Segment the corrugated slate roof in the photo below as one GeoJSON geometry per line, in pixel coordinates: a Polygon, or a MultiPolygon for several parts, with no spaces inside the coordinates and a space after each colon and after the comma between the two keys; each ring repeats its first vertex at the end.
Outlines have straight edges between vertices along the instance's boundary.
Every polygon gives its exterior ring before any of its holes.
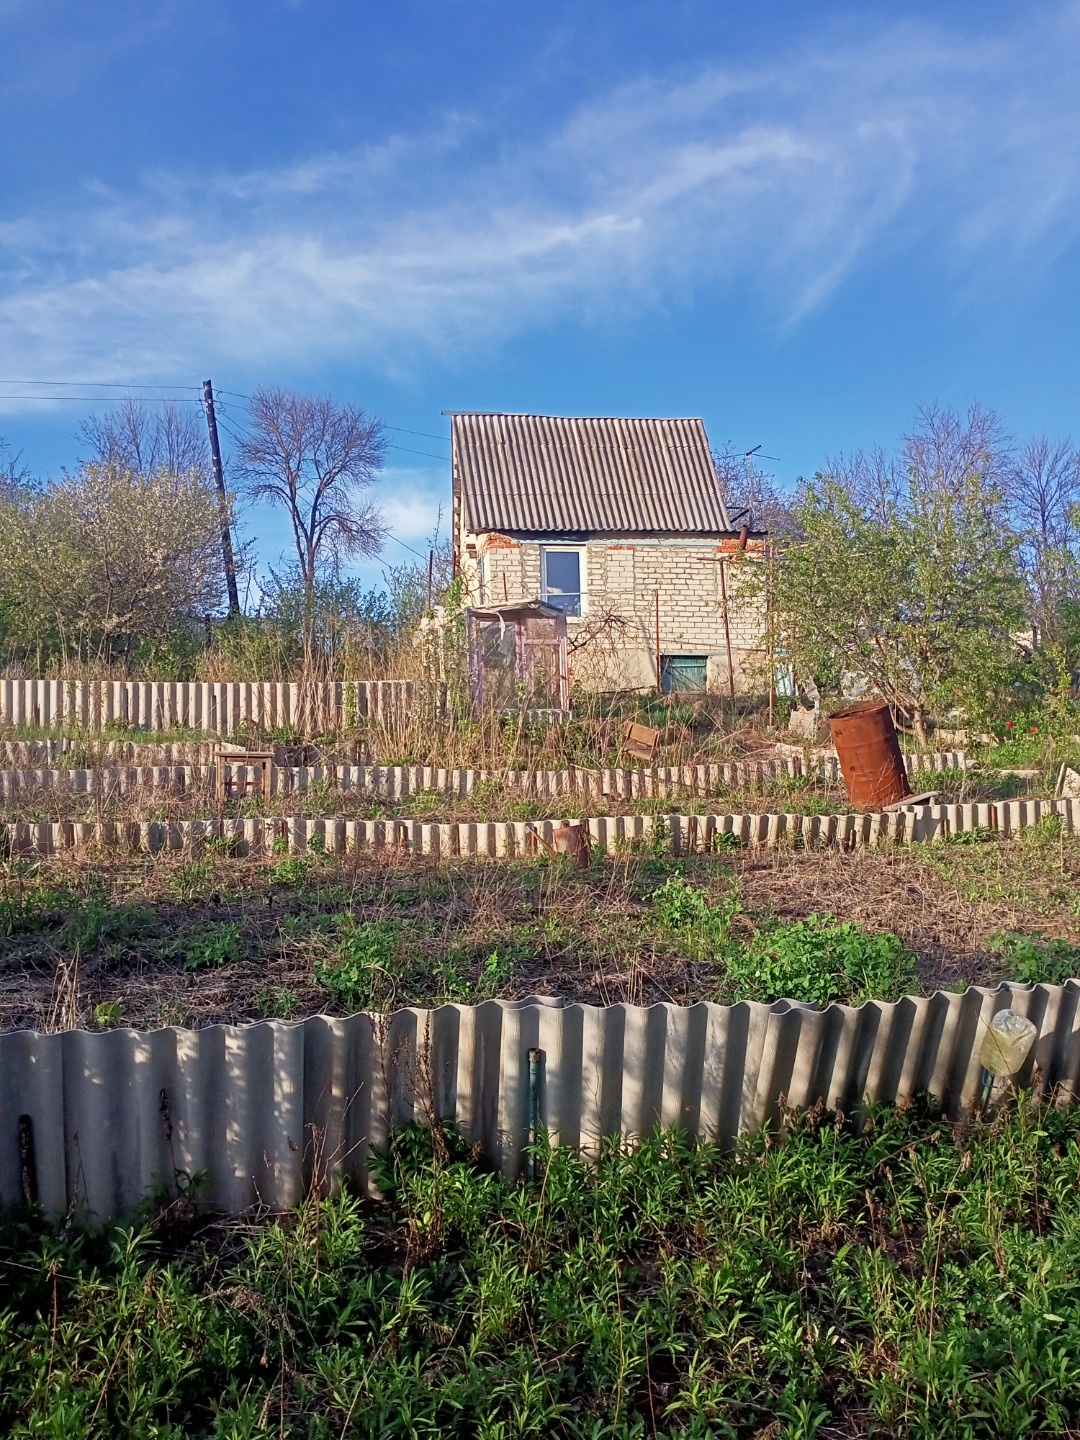
{"type": "Polygon", "coordinates": [[[515,414],[461,412],[452,414],[452,449],[455,478],[461,487],[467,530],[531,533],[714,534],[730,530],[702,419],[577,418],[515,414]]]}

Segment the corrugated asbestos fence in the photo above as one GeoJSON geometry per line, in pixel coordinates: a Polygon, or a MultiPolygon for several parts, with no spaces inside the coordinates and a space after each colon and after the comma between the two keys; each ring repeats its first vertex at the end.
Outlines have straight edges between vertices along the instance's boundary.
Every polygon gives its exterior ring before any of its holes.
{"type": "Polygon", "coordinates": [[[1001,988],[814,1011],[786,1004],[593,1006],[538,1000],[403,1010],[385,1018],[362,1015],[188,1030],[0,1034],[0,1202],[16,1202],[31,1183],[50,1212],[85,1207],[100,1219],[121,1214],[157,1183],[173,1188],[179,1176],[206,1173],[199,1199],[209,1208],[237,1213],[256,1203],[285,1208],[299,1201],[307,1188],[346,1173],[367,1184],[366,1158],[393,1125],[414,1119],[454,1121],[471,1141],[479,1141],[508,1175],[518,1171],[528,1123],[528,1051],[537,1046],[541,1053],[540,1117],[557,1142],[594,1153],[603,1136],[639,1137],[658,1125],[676,1125],[723,1142],[778,1116],[783,1103],[803,1109],[819,1101],[850,1114],[864,1100],[894,1103],[926,1089],[954,1112],[975,1100],[979,1086],[978,1049],[992,1014],[1010,1005],[1035,1021],[1040,1035],[1020,1079],[1074,1098],[1080,1078],[1080,984],[1001,988]]]}
{"type": "MultiPolygon", "coordinates": [[[[237,855],[279,849],[298,853],[315,847],[331,854],[395,851],[436,856],[514,857],[536,853],[539,836],[550,845],[560,820],[525,822],[436,822],[292,817],[202,820],[11,822],[0,826],[0,854],[48,855],[87,845],[151,852],[191,850],[210,840],[222,841],[237,855]]],[[[675,854],[707,853],[733,845],[814,849],[837,847],[847,849],[927,841],[983,830],[1010,835],[1057,816],[1068,834],[1080,829],[1080,800],[1032,800],[990,804],[924,806],[914,810],[872,814],[808,815],[783,814],[629,815],[589,818],[590,843],[604,851],[620,853],[639,847],[661,848],[675,854]]]]}
{"type": "Polygon", "coordinates": [[[247,683],[99,681],[86,682],[33,679],[0,679],[0,725],[54,728],[64,725],[94,732],[112,725],[161,732],[180,725],[206,734],[227,735],[246,729],[267,731],[288,726],[338,727],[359,718],[406,713],[419,702],[421,692],[437,702],[440,698],[412,681],[400,680],[315,684],[265,682],[247,683]]]}
{"type": "MultiPolygon", "coordinates": [[[[551,797],[570,795],[598,799],[610,796],[629,798],[686,794],[707,795],[721,789],[751,789],[806,775],[829,784],[840,783],[836,755],[824,755],[810,761],[807,770],[798,756],[777,760],[631,769],[504,770],[358,765],[274,766],[271,771],[271,793],[305,793],[315,788],[359,792],[390,800],[420,792],[469,797],[480,787],[493,784],[528,795],[551,797]]],[[[194,780],[210,783],[214,770],[208,760],[182,765],[103,766],[99,768],[53,769],[27,767],[0,769],[0,799],[39,790],[66,789],[76,793],[125,793],[139,789],[181,791],[194,780]]],[[[911,773],[966,767],[966,755],[961,750],[909,757],[911,773]]],[[[231,778],[238,781],[256,781],[255,769],[222,759],[231,778]]]]}
{"type": "Polygon", "coordinates": [[[78,735],[42,740],[0,740],[0,769],[28,771],[56,768],[58,761],[62,767],[64,760],[77,757],[84,766],[92,755],[94,763],[101,766],[143,765],[174,765],[195,766],[212,764],[221,741],[181,741],[167,742],[96,739],[89,745],[78,735]]]}

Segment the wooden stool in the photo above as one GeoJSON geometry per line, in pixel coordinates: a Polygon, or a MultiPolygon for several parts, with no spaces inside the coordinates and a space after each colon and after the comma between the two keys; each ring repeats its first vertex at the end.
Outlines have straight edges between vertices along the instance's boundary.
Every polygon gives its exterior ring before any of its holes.
{"type": "Polygon", "coordinates": [[[220,748],[215,753],[215,775],[219,782],[217,789],[219,799],[231,798],[233,794],[249,791],[260,791],[265,802],[270,800],[274,751],[243,751],[220,748]],[[256,778],[237,779],[231,774],[232,767],[256,768],[259,772],[256,778]]]}

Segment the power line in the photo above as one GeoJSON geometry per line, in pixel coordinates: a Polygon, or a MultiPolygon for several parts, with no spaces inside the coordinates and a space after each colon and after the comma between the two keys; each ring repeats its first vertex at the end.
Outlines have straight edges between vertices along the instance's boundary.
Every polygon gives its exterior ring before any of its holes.
{"type": "Polygon", "coordinates": [[[150,383],[146,382],[101,382],[92,380],[72,381],[61,381],[37,379],[0,379],[0,385],[31,385],[66,388],[100,388],[165,390],[166,389],[193,390],[199,388],[188,384],[173,384],[169,382],[150,383]]]}
{"type": "MultiPolygon", "coordinates": [[[[10,379],[0,379],[0,386],[35,386],[53,388],[83,389],[153,390],[157,391],[176,390],[185,392],[198,391],[198,386],[167,382],[110,382],[90,380],[62,381],[39,379],[10,379]]],[[[413,429],[384,424],[384,428],[393,432],[445,441],[447,436],[432,432],[421,432],[413,429]]],[[[113,401],[124,398],[92,395],[63,396],[63,398],[80,401],[113,401]]],[[[252,396],[239,392],[217,389],[214,396],[227,396],[251,403],[252,396]]],[[[150,397],[157,402],[172,398],[182,399],[189,403],[203,403],[197,394],[176,397],[160,396],[150,397]]],[[[50,396],[20,395],[0,396],[0,400],[54,398],[50,396]]],[[[432,452],[411,451],[408,453],[427,454],[432,452]]],[[[391,447],[401,449],[408,447],[391,447]]]]}
{"type": "Polygon", "coordinates": [[[449,438],[444,435],[438,435],[431,432],[421,432],[385,424],[383,428],[399,433],[403,433],[420,437],[437,439],[445,442],[449,438]]]}
{"type": "Polygon", "coordinates": [[[432,452],[421,451],[406,447],[390,444],[387,448],[407,453],[426,456],[437,459],[449,463],[451,458],[443,455],[437,455],[432,452]]]}
{"type": "Polygon", "coordinates": [[[218,402],[216,409],[218,422],[229,434],[236,443],[242,445],[251,438],[243,428],[242,423],[233,420],[227,407],[218,402]]]}
{"type": "Polygon", "coordinates": [[[245,442],[245,438],[234,429],[222,415],[219,410],[217,417],[219,424],[229,435],[232,440],[237,444],[242,446],[245,442]]]}
{"type": "Polygon", "coordinates": [[[387,538],[392,540],[420,559],[426,561],[428,556],[416,550],[389,532],[385,532],[387,538]]]}
{"type": "MultiPolygon", "coordinates": [[[[105,403],[121,403],[127,396],[81,395],[29,395],[21,393],[12,395],[0,395],[0,401],[28,400],[33,401],[91,402],[96,404],[105,403]]],[[[202,404],[199,397],[159,395],[145,398],[151,403],[183,403],[202,404]]]]}

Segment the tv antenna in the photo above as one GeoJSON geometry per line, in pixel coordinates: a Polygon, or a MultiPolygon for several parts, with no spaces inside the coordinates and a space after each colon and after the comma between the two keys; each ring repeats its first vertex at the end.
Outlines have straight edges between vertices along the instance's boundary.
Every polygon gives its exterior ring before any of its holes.
{"type": "MultiPolygon", "coordinates": [[[[748,462],[749,481],[752,486],[754,475],[754,455],[761,451],[761,443],[744,453],[744,459],[748,462]]],[[[778,462],[780,457],[775,457],[763,454],[759,458],[778,462]]]]}

